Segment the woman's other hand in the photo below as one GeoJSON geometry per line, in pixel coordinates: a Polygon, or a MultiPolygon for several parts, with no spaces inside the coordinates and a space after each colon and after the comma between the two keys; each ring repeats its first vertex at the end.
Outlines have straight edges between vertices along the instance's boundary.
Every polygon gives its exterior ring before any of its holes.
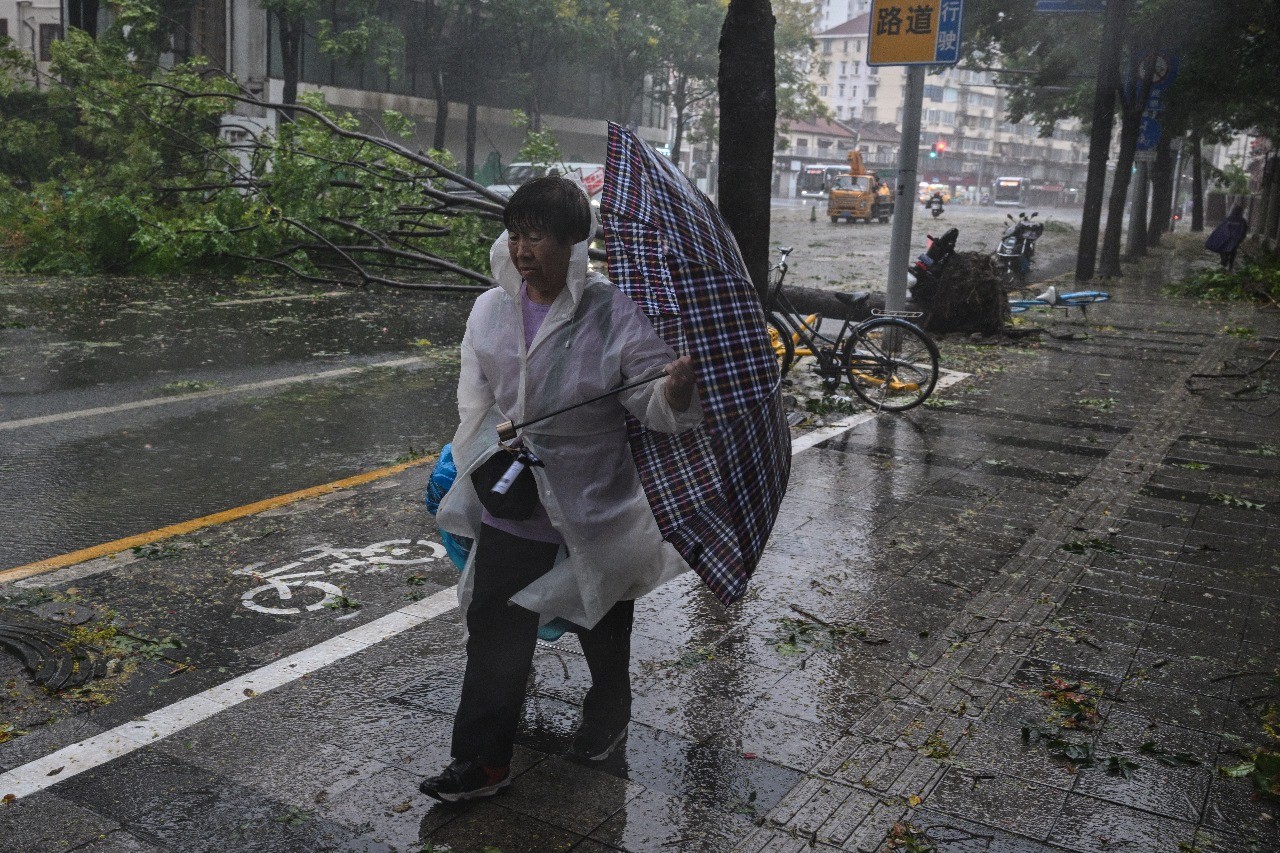
{"type": "Polygon", "coordinates": [[[669,363],[664,369],[668,375],[663,384],[663,391],[667,401],[674,410],[680,412],[686,411],[691,403],[696,380],[696,376],[691,357],[683,356],[669,363]]]}

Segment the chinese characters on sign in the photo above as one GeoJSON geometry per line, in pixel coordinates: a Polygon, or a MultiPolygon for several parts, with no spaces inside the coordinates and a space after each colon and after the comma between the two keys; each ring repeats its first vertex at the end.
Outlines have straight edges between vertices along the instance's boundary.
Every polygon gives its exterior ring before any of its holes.
{"type": "Polygon", "coordinates": [[[870,17],[870,29],[868,59],[869,65],[954,64],[959,61],[962,0],[873,0],[870,17]]]}

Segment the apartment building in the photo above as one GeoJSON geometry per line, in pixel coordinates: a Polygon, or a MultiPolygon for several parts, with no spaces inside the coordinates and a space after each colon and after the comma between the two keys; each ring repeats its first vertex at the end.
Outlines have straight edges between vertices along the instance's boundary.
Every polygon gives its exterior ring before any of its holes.
{"type": "Polygon", "coordinates": [[[6,38],[23,49],[36,60],[37,71],[36,84],[43,85],[47,84],[52,43],[62,36],[63,10],[59,0],[0,0],[0,39],[6,38]]]}
{"type": "MultiPolygon", "coordinates": [[[[946,185],[954,197],[977,203],[990,194],[993,179],[1007,175],[1025,178],[1027,204],[1072,203],[1078,199],[1087,171],[1087,142],[1076,120],[1061,122],[1050,137],[1042,139],[1036,126],[1007,122],[1005,96],[992,71],[948,67],[926,76],[922,106],[919,175],[922,182],[946,185]]],[[[892,126],[900,139],[906,74],[903,66],[870,67],[866,63],[870,18],[867,1],[825,2],[819,8],[824,22],[831,12],[857,7],[858,15],[817,32],[810,77],[836,121],[847,125],[862,137],[858,144],[867,160],[879,167],[887,147],[883,139],[864,138],[868,127],[883,138],[886,126],[892,126]]],[[[891,145],[896,157],[897,142],[891,145]]]]}

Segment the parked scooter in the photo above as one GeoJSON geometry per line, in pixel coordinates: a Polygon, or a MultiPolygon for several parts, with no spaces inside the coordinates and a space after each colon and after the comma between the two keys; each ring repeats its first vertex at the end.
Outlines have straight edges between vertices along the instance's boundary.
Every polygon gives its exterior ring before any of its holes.
{"type": "Polygon", "coordinates": [[[927,235],[928,244],[926,251],[919,256],[909,269],[909,294],[911,301],[922,307],[931,305],[940,287],[942,276],[948,263],[955,254],[955,247],[959,233],[958,228],[951,228],[938,238],[927,235]]]}
{"type": "Polygon", "coordinates": [[[1006,287],[1013,288],[1024,286],[1031,271],[1035,250],[1035,243],[1043,233],[1044,227],[1042,223],[1033,221],[1039,212],[1034,212],[1028,216],[1025,212],[1021,212],[1016,220],[1012,214],[1006,215],[1009,223],[1001,238],[996,255],[1006,287]]]}

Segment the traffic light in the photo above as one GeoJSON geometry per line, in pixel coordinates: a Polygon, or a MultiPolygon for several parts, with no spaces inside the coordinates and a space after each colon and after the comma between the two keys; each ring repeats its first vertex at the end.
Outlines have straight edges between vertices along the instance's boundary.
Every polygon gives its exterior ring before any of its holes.
{"type": "Polygon", "coordinates": [[[941,154],[946,152],[947,148],[947,144],[944,138],[939,137],[932,143],[929,155],[929,159],[935,159],[941,154]]]}

